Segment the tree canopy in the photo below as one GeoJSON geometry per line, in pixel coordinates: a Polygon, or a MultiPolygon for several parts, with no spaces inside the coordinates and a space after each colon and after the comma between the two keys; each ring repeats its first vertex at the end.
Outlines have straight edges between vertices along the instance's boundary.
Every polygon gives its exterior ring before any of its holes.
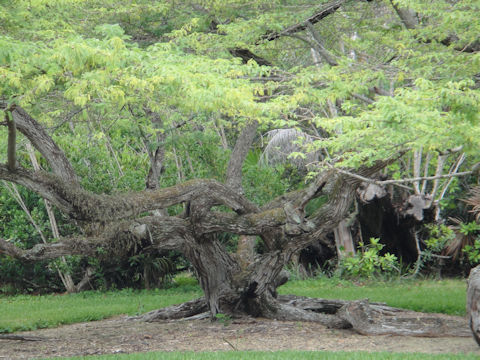
{"type": "Polygon", "coordinates": [[[398,1],[394,2],[336,1],[323,3],[304,1],[244,1],[166,2],[139,1],[134,3],[118,1],[17,1],[2,5],[1,49],[2,97],[25,107],[41,121],[52,125],[62,114],[78,111],[78,117],[87,117],[91,113],[124,118],[125,126],[141,124],[146,132],[155,132],[150,121],[145,120],[145,111],[160,112],[164,127],[186,115],[190,122],[207,123],[213,120],[229,124],[255,120],[268,127],[301,127],[306,121],[328,131],[329,137],[315,142],[315,147],[328,149],[334,159],[339,153],[345,165],[356,166],[394,155],[399,151],[423,148],[433,151],[442,151],[462,145],[469,154],[477,150],[478,92],[476,86],[479,64],[477,33],[479,29],[476,1],[434,2],[398,1]],[[402,16],[407,8],[413,15],[413,24],[406,24],[402,16]],[[334,115],[324,105],[329,102],[341,104],[334,115]],[[320,49],[318,58],[311,58],[311,50],[320,49]]]}

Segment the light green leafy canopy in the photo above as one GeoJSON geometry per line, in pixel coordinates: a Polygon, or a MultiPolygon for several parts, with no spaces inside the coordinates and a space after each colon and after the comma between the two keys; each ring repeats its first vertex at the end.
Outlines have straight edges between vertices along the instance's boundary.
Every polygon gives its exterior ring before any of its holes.
{"type": "Polygon", "coordinates": [[[320,10],[328,1],[203,0],[178,2],[172,1],[18,0],[0,3],[0,97],[23,105],[48,126],[58,123],[66,111],[82,110],[81,114],[111,119],[115,116],[130,120],[132,133],[140,125],[152,135],[157,130],[146,117],[147,110],[162,114],[164,128],[181,118],[188,118],[191,125],[211,127],[214,121],[222,120],[226,126],[256,119],[269,128],[316,128],[329,136],[313,143],[318,148],[326,149],[331,157],[355,167],[405,151],[422,148],[431,151],[438,151],[461,145],[472,155],[477,155],[479,134],[479,92],[480,54],[464,50],[476,42],[480,29],[478,1],[393,1],[396,6],[417,12],[418,27],[406,30],[390,1],[345,1],[340,9],[314,25],[315,31],[338,65],[315,64],[310,52],[314,42],[306,29],[268,41],[268,36],[300,23],[320,10]],[[271,67],[258,65],[253,59],[244,64],[230,54],[236,49],[247,50],[271,63],[271,67]],[[379,96],[374,89],[381,89],[392,96],[379,96]],[[331,113],[328,104],[336,105],[338,111],[331,113]]]}

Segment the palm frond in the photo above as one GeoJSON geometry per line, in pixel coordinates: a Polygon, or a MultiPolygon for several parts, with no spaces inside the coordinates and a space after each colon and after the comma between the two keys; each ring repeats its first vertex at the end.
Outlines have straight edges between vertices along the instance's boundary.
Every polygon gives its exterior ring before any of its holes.
{"type": "Polygon", "coordinates": [[[480,217],[480,186],[477,186],[471,189],[469,197],[467,199],[463,199],[464,202],[472,207],[471,211],[470,212],[475,214],[477,221],[480,217]]]}
{"type": "Polygon", "coordinates": [[[261,161],[270,165],[289,163],[300,169],[300,168],[304,168],[309,164],[316,162],[319,158],[319,152],[305,152],[305,146],[313,142],[313,138],[309,135],[297,129],[290,128],[288,129],[278,129],[267,132],[266,135],[268,142],[261,157],[261,161]],[[303,153],[305,157],[291,157],[291,153],[303,153]]]}

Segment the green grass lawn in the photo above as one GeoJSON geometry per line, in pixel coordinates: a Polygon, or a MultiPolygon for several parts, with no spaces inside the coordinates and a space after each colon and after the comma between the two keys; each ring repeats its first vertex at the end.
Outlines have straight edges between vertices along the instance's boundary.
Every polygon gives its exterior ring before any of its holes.
{"type": "Polygon", "coordinates": [[[466,280],[460,279],[434,280],[409,280],[377,281],[370,280],[366,283],[359,283],[337,279],[330,279],[324,278],[309,279],[301,281],[292,281],[279,288],[279,294],[291,294],[314,297],[351,300],[367,298],[371,301],[387,303],[389,306],[403,308],[423,312],[432,312],[463,316],[466,312],[466,291],[467,285],[466,280]]]}
{"type": "MultiPolygon", "coordinates": [[[[0,296],[0,333],[4,333],[41,328],[86,321],[97,320],[123,314],[133,315],[193,299],[201,295],[201,291],[198,285],[187,284],[164,290],[149,290],[137,291],[129,290],[102,292],[87,292],[71,295],[21,296],[0,296]]],[[[465,315],[466,280],[447,280],[437,281],[431,280],[379,282],[371,281],[361,285],[357,283],[337,279],[319,278],[299,281],[292,281],[278,289],[280,293],[316,297],[346,299],[361,299],[368,298],[372,301],[385,302],[391,306],[427,312],[441,312],[449,314],[465,315]]]]}
{"type": "Polygon", "coordinates": [[[451,354],[439,355],[407,353],[403,354],[399,353],[390,353],[384,352],[380,353],[358,352],[337,352],[311,351],[307,352],[301,351],[260,352],[254,351],[242,351],[232,352],[205,352],[201,353],[185,352],[157,352],[117,355],[110,355],[66,358],[54,358],[57,359],[74,359],[131,360],[155,360],[159,359],[166,360],[188,360],[192,359],[199,360],[242,360],[247,358],[250,360],[291,360],[289,359],[322,360],[422,360],[426,359],[445,360],[468,360],[479,359],[478,355],[472,354],[451,354]]]}
{"type": "Polygon", "coordinates": [[[61,295],[29,296],[25,295],[0,297],[0,333],[4,333],[57,326],[61,324],[68,324],[87,321],[98,320],[122,314],[134,315],[167,306],[180,303],[201,296],[201,291],[199,287],[192,285],[162,290],[146,290],[138,291],[128,290],[101,292],[97,291],[90,291],[77,294],[61,295]]]}

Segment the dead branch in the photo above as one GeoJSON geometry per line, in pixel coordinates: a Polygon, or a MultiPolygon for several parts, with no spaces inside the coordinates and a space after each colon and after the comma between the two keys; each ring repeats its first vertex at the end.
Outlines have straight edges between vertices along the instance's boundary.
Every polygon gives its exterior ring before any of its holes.
{"type": "MultiPolygon", "coordinates": [[[[475,170],[468,171],[455,173],[446,174],[431,176],[410,178],[394,180],[385,180],[381,181],[365,177],[351,172],[343,169],[337,168],[331,165],[327,165],[336,171],[340,173],[362,181],[368,183],[379,185],[387,185],[391,184],[393,185],[397,185],[405,183],[411,183],[426,180],[432,180],[464,176],[471,175],[475,170]]],[[[413,190],[409,187],[402,186],[409,190],[413,190]]],[[[473,168],[476,169],[476,166],[473,168]]]]}
{"type": "Polygon", "coordinates": [[[262,40],[271,41],[277,39],[281,37],[305,30],[309,23],[314,24],[320,21],[330,15],[336,12],[347,0],[338,0],[327,4],[323,6],[313,15],[299,23],[293,25],[279,32],[275,32],[262,37],[262,40]]]}

